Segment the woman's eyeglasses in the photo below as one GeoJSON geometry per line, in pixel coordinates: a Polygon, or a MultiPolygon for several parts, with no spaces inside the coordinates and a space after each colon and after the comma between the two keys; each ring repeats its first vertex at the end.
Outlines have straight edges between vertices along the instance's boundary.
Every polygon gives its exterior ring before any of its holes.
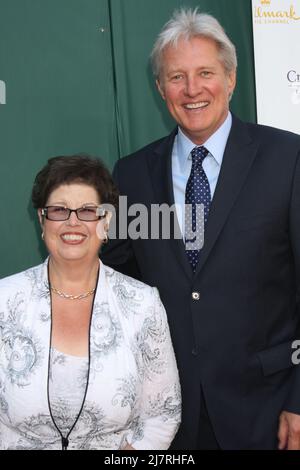
{"type": "Polygon", "coordinates": [[[41,214],[46,217],[46,219],[53,221],[65,221],[69,219],[72,212],[75,212],[78,220],[89,222],[100,220],[106,216],[106,211],[104,207],[98,206],[84,206],[76,209],[72,209],[61,206],[47,206],[41,210],[41,214]]]}

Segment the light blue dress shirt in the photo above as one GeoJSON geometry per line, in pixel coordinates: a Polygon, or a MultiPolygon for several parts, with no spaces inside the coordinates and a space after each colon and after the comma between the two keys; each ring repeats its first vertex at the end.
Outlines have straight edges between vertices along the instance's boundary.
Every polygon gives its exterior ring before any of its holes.
{"type": "MultiPolygon", "coordinates": [[[[177,216],[182,235],[184,233],[184,220],[185,192],[186,186],[190,173],[192,164],[191,151],[196,146],[178,127],[178,133],[175,138],[172,153],[172,175],[174,198],[177,216]]],[[[225,121],[211,137],[203,144],[209,152],[203,163],[203,168],[208,179],[212,199],[213,197],[220,171],[226,145],[232,124],[232,117],[230,111],[225,121]]]]}

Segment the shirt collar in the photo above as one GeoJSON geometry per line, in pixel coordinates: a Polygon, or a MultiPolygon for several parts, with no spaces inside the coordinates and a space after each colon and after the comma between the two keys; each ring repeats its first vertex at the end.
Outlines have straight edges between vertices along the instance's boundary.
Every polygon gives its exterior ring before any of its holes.
{"type": "MultiPolygon", "coordinates": [[[[229,111],[228,114],[224,122],[217,130],[213,135],[211,135],[207,141],[202,144],[206,147],[210,154],[220,166],[221,166],[226,145],[231,128],[232,124],[232,116],[229,111]]],[[[178,159],[180,167],[183,172],[186,165],[191,152],[195,145],[183,132],[179,126],[177,137],[177,151],[178,159]]]]}

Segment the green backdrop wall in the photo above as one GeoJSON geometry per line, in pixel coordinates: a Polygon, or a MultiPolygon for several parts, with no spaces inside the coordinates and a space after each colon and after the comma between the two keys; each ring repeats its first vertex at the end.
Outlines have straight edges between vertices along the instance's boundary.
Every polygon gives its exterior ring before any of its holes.
{"type": "Polygon", "coordinates": [[[0,79],[6,83],[6,104],[0,106],[0,163],[1,167],[0,208],[1,239],[0,248],[0,278],[40,262],[45,255],[35,214],[30,205],[30,194],[34,176],[50,156],[83,152],[100,156],[111,169],[117,159],[168,133],[174,125],[167,113],[154,85],[148,59],[154,41],[163,24],[168,20],[173,10],[181,6],[199,7],[201,11],[212,13],[219,19],[236,45],[239,59],[238,84],[231,106],[233,112],[245,120],[256,121],[251,13],[251,0],[205,0],[200,1],[156,0],[0,0],[0,79]]]}

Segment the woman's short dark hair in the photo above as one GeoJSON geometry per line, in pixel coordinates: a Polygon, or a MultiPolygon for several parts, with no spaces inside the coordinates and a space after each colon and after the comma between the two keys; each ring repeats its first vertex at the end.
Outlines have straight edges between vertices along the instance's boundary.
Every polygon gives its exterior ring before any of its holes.
{"type": "Polygon", "coordinates": [[[116,207],[118,202],[118,192],[110,174],[108,170],[101,160],[87,155],[74,155],[70,156],[57,156],[49,159],[46,165],[40,170],[35,179],[32,191],[32,202],[34,208],[43,208],[47,203],[48,198],[53,191],[61,185],[65,184],[80,183],[92,186],[96,191],[99,197],[101,204],[111,204],[116,207]]]}

